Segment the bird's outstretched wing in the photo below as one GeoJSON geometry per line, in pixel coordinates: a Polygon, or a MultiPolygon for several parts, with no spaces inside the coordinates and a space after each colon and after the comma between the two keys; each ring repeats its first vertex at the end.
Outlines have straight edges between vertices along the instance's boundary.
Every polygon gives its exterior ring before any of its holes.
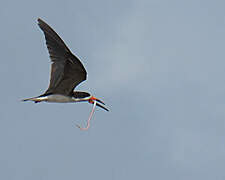
{"type": "Polygon", "coordinates": [[[72,54],[68,47],[67,47],[63,41],[55,31],[46,23],[42,20],[38,18],[38,24],[44,33],[46,41],[46,43],[50,56],[52,62],[51,69],[51,74],[50,83],[48,88],[45,94],[55,93],[56,94],[70,95],[73,91],[74,88],[80,83],[85,80],[86,80],[87,73],[84,67],[80,61],[76,56],[72,54]]]}

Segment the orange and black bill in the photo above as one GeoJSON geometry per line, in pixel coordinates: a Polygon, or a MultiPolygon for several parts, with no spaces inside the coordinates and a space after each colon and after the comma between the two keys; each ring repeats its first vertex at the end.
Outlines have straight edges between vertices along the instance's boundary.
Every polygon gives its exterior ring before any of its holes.
{"type": "Polygon", "coordinates": [[[94,102],[95,101],[100,102],[98,103],[95,104],[98,106],[107,111],[110,111],[105,107],[103,105],[105,105],[106,104],[102,101],[93,96],[88,100],[89,102],[89,103],[93,104],[94,102]],[[101,104],[99,104],[100,103],[101,103],[101,104]],[[102,105],[101,105],[102,104],[104,104],[102,105]]]}
{"type": "Polygon", "coordinates": [[[102,104],[105,105],[106,104],[102,101],[96,98],[95,100],[98,102],[100,102],[98,103],[96,103],[96,105],[102,108],[107,111],[109,111],[107,108],[101,105],[102,104]],[[100,103],[101,103],[100,105],[99,103],[100,103]]]}
{"type": "Polygon", "coordinates": [[[96,105],[102,108],[107,111],[109,111],[107,108],[98,103],[96,103],[96,105]]]}

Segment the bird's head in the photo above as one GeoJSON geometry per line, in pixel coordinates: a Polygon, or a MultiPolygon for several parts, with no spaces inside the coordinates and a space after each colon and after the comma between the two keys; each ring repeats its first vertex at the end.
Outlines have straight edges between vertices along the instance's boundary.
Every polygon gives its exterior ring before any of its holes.
{"type": "Polygon", "coordinates": [[[102,108],[107,111],[109,111],[106,107],[102,106],[106,104],[105,103],[97,98],[93,96],[86,92],[76,91],[74,92],[73,93],[73,99],[74,97],[75,101],[79,102],[77,101],[87,101],[92,104],[94,104],[95,100],[96,102],[96,106],[98,106],[102,108]]]}

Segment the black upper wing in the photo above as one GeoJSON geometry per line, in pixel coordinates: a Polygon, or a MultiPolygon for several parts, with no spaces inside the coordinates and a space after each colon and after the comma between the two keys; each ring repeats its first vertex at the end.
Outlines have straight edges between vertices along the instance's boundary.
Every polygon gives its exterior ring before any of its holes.
{"type": "Polygon", "coordinates": [[[38,24],[44,33],[46,41],[46,43],[50,56],[52,62],[51,69],[51,74],[50,83],[48,88],[45,94],[52,93],[59,94],[70,95],[75,87],[80,83],[85,80],[86,80],[87,73],[84,67],[80,61],[76,56],[72,54],[68,47],[67,47],[63,41],[51,27],[41,19],[38,19],[38,24]]]}

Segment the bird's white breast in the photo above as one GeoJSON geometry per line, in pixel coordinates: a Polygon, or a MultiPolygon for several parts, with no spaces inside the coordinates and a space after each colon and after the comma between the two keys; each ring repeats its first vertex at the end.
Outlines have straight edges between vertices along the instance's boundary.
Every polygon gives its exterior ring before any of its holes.
{"type": "Polygon", "coordinates": [[[58,94],[52,94],[54,95],[50,95],[42,98],[46,99],[44,101],[50,102],[65,103],[69,102],[73,102],[76,101],[71,98],[71,97],[58,94]]]}

